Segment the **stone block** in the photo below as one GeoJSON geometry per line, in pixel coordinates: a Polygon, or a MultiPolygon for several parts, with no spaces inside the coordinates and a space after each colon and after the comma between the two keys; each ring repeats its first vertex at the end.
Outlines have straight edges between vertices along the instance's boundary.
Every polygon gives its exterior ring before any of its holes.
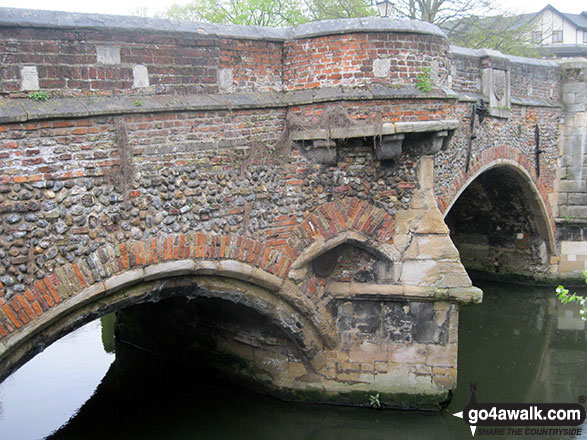
{"type": "Polygon", "coordinates": [[[300,362],[288,362],[288,374],[290,378],[294,378],[302,376],[308,373],[307,372],[307,371],[304,364],[300,362]]]}
{"type": "Polygon", "coordinates": [[[385,346],[383,345],[366,342],[360,343],[362,344],[352,346],[349,353],[349,360],[352,362],[366,362],[383,361],[387,360],[387,351],[385,346]]]}
{"type": "Polygon", "coordinates": [[[567,105],[570,104],[574,104],[576,101],[576,93],[564,93],[562,97],[563,101],[563,103],[567,105]]]}
{"type": "Polygon", "coordinates": [[[134,65],[133,68],[133,88],[142,88],[149,87],[149,79],[147,67],[143,65],[134,65]]]}
{"type": "Polygon", "coordinates": [[[566,83],[562,85],[562,90],[563,96],[566,94],[572,94],[584,92],[586,86],[585,83],[575,82],[571,83],[566,83]]]}
{"type": "Polygon", "coordinates": [[[140,281],[144,279],[144,272],[142,268],[138,269],[129,270],[118,275],[113,276],[109,278],[104,281],[104,285],[106,290],[119,290],[123,288],[127,287],[140,281]]]}
{"type": "Polygon", "coordinates": [[[461,270],[456,270],[456,267],[452,272],[446,273],[442,276],[441,281],[437,285],[438,287],[443,288],[450,288],[471,287],[472,283],[468,275],[462,266],[460,262],[454,263],[459,265],[461,270]]]}
{"type": "Polygon", "coordinates": [[[561,254],[566,255],[572,254],[587,255],[587,242],[571,241],[561,241],[561,254]]]}
{"type": "Polygon", "coordinates": [[[571,112],[584,112],[586,107],[587,106],[583,103],[577,103],[575,104],[571,104],[566,106],[566,111],[571,112]]]}
{"type": "MultiPolygon", "coordinates": [[[[571,193],[567,195],[567,203],[570,205],[582,205],[587,206],[587,193],[571,193]]],[[[559,197],[559,203],[564,203],[564,201],[561,201],[559,197]]]]}
{"type": "Polygon", "coordinates": [[[228,92],[232,91],[233,85],[233,70],[230,68],[219,68],[218,71],[218,86],[221,92],[228,92]]]}
{"type": "Polygon", "coordinates": [[[432,377],[433,383],[437,386],[441,388],[448,389],[453,389],[456,384],[457,378],[457,368],[436,367],[432,367],[432,377]]]}
{"type": "Polygon", "coordinates": [[[388,370],[388,363],[385,361],[375,361],[374,366],[376,374],[377,373],[386,373],[388,370]]]}
{"type": "Polygon", "coordinates": [[[374,77],[385,78],[389,76],[390,68],[390,58],[378,58],[373,61],[373,73],[374,77]]]}
{"type": "Polygon", "coordinates": [[[587,193],[587,182],[584,180],[578,181],[574,181],[564,180],[560,182],[559,191],[562,192],[566,192],[570,193],[577,192],[587,193]]]}
{"type": "Polygon", "coordinates": [[[96,45],[96,53],[97,63],[102,64],[112,65],[116,65],[121,63],[120,51],[120,47],[114,46],[96,45]]]}
{"type": "Polygon", "coordinates": [[[444,218],[437,207],[433,206],[426,213],[422,219],[421,222],[416,231],[416,233],[421,234],[449,234],[449,230],[444,221],[444,218]]]}
{"type": "Polygon", "coordinates": [[[392,344],[388,346],[389,360],[392,362],[404,364],[423,364],[426,362],[427,350],[425,345],[413,344],[408,345],[398,344],[392,344]]]}
{"type": "Polygon", "coordinates": [[[436,260],[441,259],[459,259],[459,253],[448,235],[430,235],[419,235],[415,236],[410,246],[405,253],[405,258],[412,259],[432,259],[436,260]]]}
{"type": "Polygon", "coordinates": [[[580,272],[586,268],[585,262],[581,261],[569,261],[566,255],[562,255],[558,268],[558,273],[565,273],[580,272]]]}
{"type": "Polygon", "coordinates": [[[567,215],[573,218],[587,218],[587,206],[569,206],[568,209],[568,213],[567,215]]]}
{"type": "Polygon", "coordinates": [[[190,260],[182,260],[180,261],[173,261],[155,264],[153,264],[144,268],[144,272],[145,280],[152,280],[160,278],[192,274],[196,272],[196,264],[190,260]]]}
{"type": "Polygon", "coordinates": [[[39,90],[39,81],[37,67],[35,66],[23,66],[20,71],[21,75],[21,85],[20,90],[25,91],[32,91],[39,90]]]}
{"type": "Polygon", "coordinates": [[[456,367],[457,363],[457,356],[458,348],[457,344],[439,345],[434,345],[430,344],[427,348],[427,353],[426,364],[430,366],[452,367],[456,367]]]}
{"type": "Polygon", "coordinates": [[[437,263],[435,260],[405,260],[403,267],[400,282],[409,285],[431,286],[439,280],[438,276],[431,277],[427,274],[433,271],[437,263]]]}
{"type": "Polygon", "coordinates": [[[244,280],[248,280],[252,275],[253,268],[246,264],[238,261],[232,260],[226,260],[218,262],[217,267],[218,275],[233,278],[244,280]]]}
{"type": "MultiPolygon", "coordinates": [[[[27,120],[27,112],[25,106],[22,105],[14,100],[0,100],[0,123],[19,122],[27,120]]],[[[26,104],[28,105],[28,101],[26,104]]]]}
{"type": "Polygon", "coordinates": [[[26,110],[29,118],[36,118],[40,119],[49,118],[59,118],[84,117],[88,115],[88,111],[84,104],[79,99],[73,98],[68,98],[66,99],[52,99],[48,101],[32,101],[27,103],[26,110]]]}

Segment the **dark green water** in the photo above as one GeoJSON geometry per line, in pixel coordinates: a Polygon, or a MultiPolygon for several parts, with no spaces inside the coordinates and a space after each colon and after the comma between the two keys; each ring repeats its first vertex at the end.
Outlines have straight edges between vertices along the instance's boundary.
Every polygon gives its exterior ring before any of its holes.
{"type": "MultiPolygon", "coordinates": [[[[472,439],[468,426],[450,414],[463,410],[470,397],[469,384],[473,382],[477,388],[476,396],[479,402],[575,402],[587,393],[587,342],[585,325],[575,308],[558,304],[551,288],[522,287],[499,284],[479,284],[485,293],[484,304],[462,308],[459,327],[459,375],[458,386],[450,406],[440,413],[429,414],[288,403],[255,394],[223,381],[206,371],[186,371],[179,366],[120,344],[116,347],[118,360],[112,364],[94,393],[68,422],[55,432],[27,435],[27,426],[20,425],[17,431],[6,432],[6,422],[0,412],[0,439],[7,440],[49,438],[53,440],[74,439],[158,439],[370,439],[472,439]]],[[[34,425],[37,416],[28,404],[20,409],[34,425]]],[[[477,434],[476,438],[532,438],[525,436],[490,436],[477,434]]],[[[4,399],[3,383],[0,387],[0,401],[5,408],[14,404],[4,399]]],[[[54,395],[55,402],[69,400],[70,394],[54,395]]],[[[587,438],[583,434],[579,437],[542,436],[537,438],[587,438]]],[[[93,349],[103,351],[99,342],[93,349]]]]}

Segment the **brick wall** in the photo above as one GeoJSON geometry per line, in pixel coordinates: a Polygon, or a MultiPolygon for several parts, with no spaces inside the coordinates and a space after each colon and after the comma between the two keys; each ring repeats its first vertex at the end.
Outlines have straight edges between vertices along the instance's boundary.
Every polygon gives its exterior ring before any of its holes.
{"type": "Polygon", "coordinates": [[[50,27],[42,25],[0,27],[0,56],[3,66],[0,82],[0,93],[10,97],[23,97],[38,89],[49,92],[53,96],[167,93],[202,93],[289,90],[375,83],[413,86],[424,69],[430,67],[437,85],[445,85],[448,73],[446,39],[439,35],[413,34],[402,32],[354,32],[332,35],[292,36],[285,30],[267,41],[247,35],[225,36],[217,29],[188,32],[161,31],[154,29],[102,29],[69,28],[61,26],[50,27]]]}
{"type": "Polygon", "coordinates": [[[165,92],[180,90],[187,92],[213,92],[217,90],[217,72],[221,49],[218,39],[202,37],[194,38],[186,35],[170,34],[145,31],[138,33],[120,31],[104,32],[91,30],[29,29],[0,28],[0,55],[3,66],[0,81],[0,92],[19,95],[22,83],[21,69],[25,66],[36,67],[39,89],[50,91],[54,96],[84,94],[110,94],[152,91],[165,92]],[[148,84],[136,85],[137,74],[132,72],[135,66],[144,66],[148,73],[148,84]]]}
{"type": "Polygon", "coordinates": [[[363,33],[298,39],[285,43],[284,82],[288,90],[323,87],[344,86],[354,86],[375,82],[384,82],[399,85],[413,85],[425,68],[430,67],[438,79],[439,85],[445,83],[447,74],[446,52],[447,48],[446,40],[440,37],[432,36],[412,35],[401,33],[363,33]]]}

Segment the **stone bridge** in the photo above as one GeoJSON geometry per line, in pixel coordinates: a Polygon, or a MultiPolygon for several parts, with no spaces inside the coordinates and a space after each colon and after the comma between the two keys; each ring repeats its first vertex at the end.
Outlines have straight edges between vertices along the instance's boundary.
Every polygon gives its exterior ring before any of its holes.
{"type": "Polygon", "coordinates": [[[119,310],[120,336],[159,351],[206,353],[211,361],[235,376],[287,399],[366,404],[368,392],[380,392],[387,405],[408,408],[438,408],[456,385],[459,306],[481,301],[481,291],[473,286],[463,266],[514,276],[527,273],[542,279],[584,268],[587,252],[582,250],[582,180],[571,173],[582,168],[585,119],[585,63],[531,60],[449,46],[443,32],[429,24],[376,18],[328,21],[280,29],[188,23],[149,19],[0,8],[0,332],[0,377],[4,377],[62,335],[106,313],[119,310]]]}

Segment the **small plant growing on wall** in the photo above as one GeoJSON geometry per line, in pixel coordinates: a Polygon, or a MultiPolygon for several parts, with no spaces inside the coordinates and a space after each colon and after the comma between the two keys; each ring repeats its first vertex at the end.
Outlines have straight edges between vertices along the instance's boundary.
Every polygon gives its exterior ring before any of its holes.
{"type": "Polygon", "coordinates": [[[35,91],[37,92],[32,92],[28,97],[33,100],[38,101],[48,101],[50,98],[50,94],[44,91],[35,91]]]}
{"type": "Polygon", "coordinates": [[[381,403],[379,397],[380,396],[379,393],[375,393],[377,394],[367,396],[369,397],[369,403],[372,408],[377,409],[381,409],[381,403]]]}
{"type": "Polygon", "coordinates": [[[420,75],[418,75],[416,83],[416,88],[425,93],[429,93],[432,89],[431,68],[427,66],[420,75]]]}

